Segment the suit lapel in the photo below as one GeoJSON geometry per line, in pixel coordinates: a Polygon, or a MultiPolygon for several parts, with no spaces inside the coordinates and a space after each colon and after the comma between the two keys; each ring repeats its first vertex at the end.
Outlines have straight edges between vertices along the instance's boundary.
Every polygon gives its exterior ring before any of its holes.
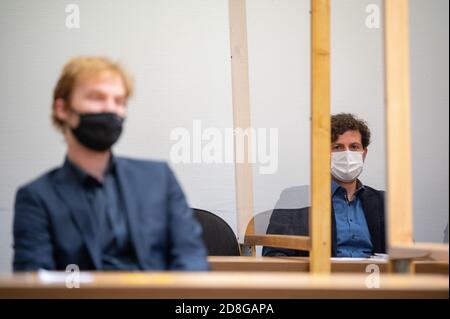
{"type": "Polygon", "coordinates": [[[332,252],[331,250],[332,257],[336,257],[337,255],[337,234],[335,217],[333,205],[333,203],[331,203],[331,237],[332,241],[331,244],[332,252]]]}
{"type": "Polygon", "coordinates": [[[380,210],[378,207],[378,203],[374,199],[372,192],[368,189],[366,189],[361,196],[363,209],[364,211],[365,217],[371,238],[374,252],[379,251],[381,245],[380,240],[380,217],[378,213],[380,210]]]}
{"type": "Polygon", "coordinates": [[[57,185],[56,190],[70,211],[77,226],[85,242],[96,269],[101,269],[101,255],[99,239],[95,230],[95,218],[92,214],[87,201],[86,197],[77,181],[76,176],[67,167],[63,167],[59,172],[59,173],[56,177],[56,181],[57,185]]]}
{"type": "Polygon", "coordinates": [[[138,196],[135,195],[137,190],[134,186],[129,183],[130,172],[127,172],[127,168],[125,162],[120,159],[121,158],[116,158],[116,170],[118,179],[119,187],[125,208],[125,214],[127,218],[129,229],[130,237],[140,266],[143,267],[144,261],[145,252],[143,252],[143,247],[145,247],[145,239],[142,235],[140,231],[137,206],[138,196]]]}

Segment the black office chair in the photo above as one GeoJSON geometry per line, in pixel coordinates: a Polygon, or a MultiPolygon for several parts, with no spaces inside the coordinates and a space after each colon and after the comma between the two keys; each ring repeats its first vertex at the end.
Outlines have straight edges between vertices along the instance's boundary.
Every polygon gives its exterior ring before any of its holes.
{"type": "Polygon", "coordinates": [[[208,251],[208,256],[240,256],[240,250],[238,241],[231,227],[220,217],[208,211],[200,209],[193,208],[194,215],[203,228],[203,238],[208,251]]]}

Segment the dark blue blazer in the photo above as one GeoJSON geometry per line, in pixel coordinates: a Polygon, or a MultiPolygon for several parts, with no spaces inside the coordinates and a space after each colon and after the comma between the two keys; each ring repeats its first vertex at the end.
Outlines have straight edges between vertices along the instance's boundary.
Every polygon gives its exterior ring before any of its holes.
{"type": "MultiPolygon", "coordinates": [[[[16,195],[13,231],[14,235],[14,251],[13,270],[18,271],[33,271],[41,268],[51,270],[65,270],[68,264],[77,264],[81,270],[102,270],[99,232],[94,223],[87,200],[83,195],[81,186],[73,175],[73,171],[60,167],[49,172],[19,189],[16,195]]],[[[132,244],[141,270],[208,270],[207,253],[203,243],[201,227],[197,222],[174,175],[167,164],[163,162],[134,160],[115,157],[118,183],[123,195],[132,244]]]]}
{"type": "MultiPolygon", "coordinates": [[[[373,254],[378,253],[386,253],[385,214],[385,196],[383,191],[377,190],[365,185],[365,189],[361,196],[362,204],[373,247],[373,254]]],[[[267,231],[267,234],[281,234],[286,235],[309,236],[309,207],[293,209],[274,209],[271,216],[267,231]]],[[[309,256],[309,252],[297,250],[269,247],[263,247],[263,256],[309,256]]],[[[337,232],[333,204],[331,209],[331,257],[337,256],[337,232]]]]}

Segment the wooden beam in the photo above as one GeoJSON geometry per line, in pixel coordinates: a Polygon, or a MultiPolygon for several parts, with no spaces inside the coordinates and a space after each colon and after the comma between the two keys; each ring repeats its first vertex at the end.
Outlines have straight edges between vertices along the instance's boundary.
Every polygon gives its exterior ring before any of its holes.
{"type": "Polygon", "coordinates": [[[181,299],[230,299],[319,298],[449,298],[448,276],[438,275],[416,275],[412,276],[384,274],[379,288],[373,289],[367,289],[367,274],[346,274],[320,275],[312,276],[308,274],[295,272],[182,272],[143,272],[139,273],[109,272],[85,272],[85,282],[80,282],[80,288],[74,289],[68,289],[65,281],[56,276],[57,282],[44,281],[38,274],[10,274],[0,275],[0,298],[18,299],[23,298],[154,298],[181,299]]]}
{"type": "Polygon", "coordinates": [[[430,261],[416,261],[412,263],[414,268],[414,273],[419,274],[429,273],[430,274],[438,274],[449,275],[449,264],[448,262],[430,261]]]}
{"type": "Polygon", "coordinates": [[[306,257],[289,257],[285,258],[254,256],[208,256],[208,262],[212,271],[247,271],[251,272],[264,271],[285,272],[289,271],[298,272],[309,272],[309,259],[306,257]]]}
{"type": "MultiPolygon", "coordinates": [[[[255,257],[249,256],[209,256],[208,259],[212,271],[250,271],[248,272],[264,271],[285,272],[289,271],[298,272],[309,272],[309,257],[263,257],[259,256],[255,257]]],[[[388,260],[372,258],[362,259],[347,259],[331,258],[331,269],[332,273],[340,273],[338,272],[367,274],[367,266],[372,265],[378,265],[380,273],[388,273],[388,260]]],[[[449,270],[449,266],[448,262],[424,260],[412,260],[413,273],[418,274],[440,274],[448,276],[449,270]]]]}
{"type": "Polygon", "coordinates": [[[311,42],[311,78],[311,113],[312,117],[311,130],[311,196],[310,225],[311,247],[311,273],[330,273],[331,235],[331,202],[330,187],[331,183],[330,170],[330,125],[330,9],[330,0],[311,0],[311,42]]]}
{"type": "Polygon", "coordinates": [[[410,124],[410,92],[409,73],[408,4],[407,0],[384,1],[385,13],[385,66],[387,143],[387,212],[388,246],[409,244],[413,243],[412,202],[411,153],[410,138],[411,131],[410,124]]]}
{"type": "Polygon", "coordinates": [[[303,236],[281,235],[246,235],[245,239],[244,244],[252,246],[261,245],[261,246],[276,247],[291,249],[304,250],[309,251],[311,248],[310,237],[303,236]]]}
{"type": "Polygon", "coordinates": [[[448,244],[430,243],[410,243],[412,244],[398,245],[391,245],[390,250],[389,259],[402,259],[423,258],[427,258],[428,260],[432,260],[444,262],[449,262],[449,248],[448,244]]]}
{"type": "MultiPolygon", "coordinates": [[[[245,130],[251,127],[251,119],[249,93],[248,56],[247,37],[246,14],[246,0],[229,0],[229,12],[230,34],[231,56],[232,96],[233,109],[234,129],[240,129],[245,130]]],[[[237,149],[236,136],[235,134],[235,177],[237,216],[238,239],[241,243],[244,239],[246,231],[250,233],[254,233],[254,227],[252,223],[253,213],[253,184],[252,165],[249,160],[249,153],[251,150],[251,138],[249,137],[247,143],[243,143],[242,148],[237,149]],[[239,162],[241,158],[237,153],[243,151],[243,162],[239,162]]]]}
{"type": "MultiPolygon", "coordinates": [[[[286,271],[305,272],[309,272],[309,266],[310,262],[308,257],[283,257],[279,256],[275,257],[247,256],[209,256],[208,261],[212,271],[250,271],[254,272],[259,271],[288,272],[286,271]]],[[[358,273],[362,274],[366,273],[367,266],[372,265],[378,265],[380,273],[387,273],[389,263],[385,260],[368,258],[363,260],[359,259],[351,260],[347,259],[341,260],[338,258],[331,258],[331,269],[332,273],[346,272],[347,273],[358,273]]],[[[425,262],[420,265],[419,271],[431,273],[435,272],[443,274],[446,266],[436,262],[425,262]]],[[[447,268],[448,271],[448,263],[447,268]]]]}

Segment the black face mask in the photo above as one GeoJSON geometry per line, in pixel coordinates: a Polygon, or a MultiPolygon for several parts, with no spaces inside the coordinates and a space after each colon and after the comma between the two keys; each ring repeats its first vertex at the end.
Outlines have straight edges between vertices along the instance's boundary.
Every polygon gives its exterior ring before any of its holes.
{"type": "Polygon", "coordinates": [[[81,144],[90,149],[96,151],[107,151],[119,138],[122,131],[123,118],[114,113],[108,113],[86,113],[78,114],[80,119],[79,124],[76,128],[71,128],[72,132],[76,138],[81,144]]]}

